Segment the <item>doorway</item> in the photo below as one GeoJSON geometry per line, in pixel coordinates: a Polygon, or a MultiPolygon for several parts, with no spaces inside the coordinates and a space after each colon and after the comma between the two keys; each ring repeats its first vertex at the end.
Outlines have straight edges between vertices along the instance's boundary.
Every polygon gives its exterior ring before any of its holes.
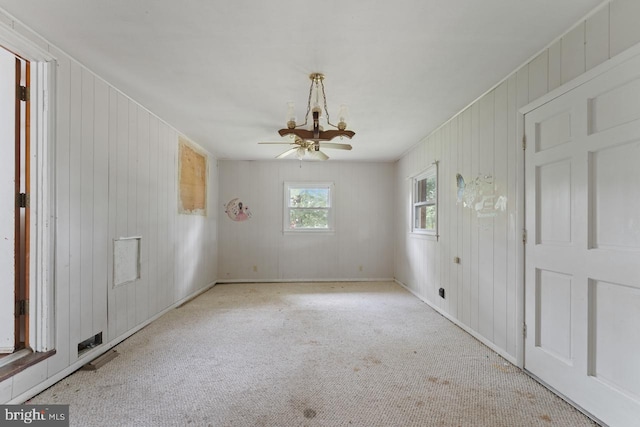
{"type": "Polygon", "coordinates": [[[637,165],[640,158],[640,54],[603,72],[582,84],[525,114],[525,135],[529,145],[525,153],[526,186],[526,226],[529,237],[526,248],[525,275],[525,310],[526,314],[525,369],[545,383],[608,425],[635,425],[640,417],[640,335],[637,330],[640,320],[640,226],[637,215],[640,210],[640,170],[637,165]]]}
{"type": "Polygon", "coordinates": [[[30,63],[0,46],[0,110],[2,118],[2,160],[0,176],[1,196],[3,200],[10,200],[15,203],[3,203],[0,214],[0,229],[3,237],[0,245],[1,267],[3,273],[2,292],[2,325],[0,331],[0,353],[9,354],[27,347],[29,340],[29,319],[28,315],[29,287],[30,223],[29,195],[30,191],[30,105],[29,99],[30,83],[30,63]]]}

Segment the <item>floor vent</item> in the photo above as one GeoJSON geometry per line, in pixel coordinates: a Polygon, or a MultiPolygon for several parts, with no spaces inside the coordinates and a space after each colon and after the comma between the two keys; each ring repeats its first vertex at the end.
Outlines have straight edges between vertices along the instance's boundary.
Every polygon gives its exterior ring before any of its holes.
{"type": "Polygon", "coordinates": [[[102,332],[101,332],[79,343],[77,347],[78,355],[79,356],[84,353],[103,343],[102,332]]]}

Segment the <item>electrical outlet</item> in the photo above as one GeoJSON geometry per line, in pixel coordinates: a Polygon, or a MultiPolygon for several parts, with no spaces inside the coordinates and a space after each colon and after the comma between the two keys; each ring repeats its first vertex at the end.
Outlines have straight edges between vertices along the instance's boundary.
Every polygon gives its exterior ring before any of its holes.
{"type": "Polygon", "coordinates": [[[453,258],[453,262],[457,264],[460,264],[460,257],[456,256],[453,258]]]}

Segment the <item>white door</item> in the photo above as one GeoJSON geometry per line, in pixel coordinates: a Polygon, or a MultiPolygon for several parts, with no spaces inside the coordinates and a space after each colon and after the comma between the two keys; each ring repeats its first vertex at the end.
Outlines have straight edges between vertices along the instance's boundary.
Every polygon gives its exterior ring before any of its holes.
{"type": "Polygon", "coordinates": [[[15,286],[15,206],[13,202],[15,198],[15,65],[16,60],[14,55],[0,47],[0,200],[4,201],[0,205],[0,353],[10,353],[14,352],[15,340],[14,294],[15,286]]]}
{"type": "Polygon", "coordinates": [[[526,151],[526,224],[528,235],[526,250],[526,312],[525,369],[610,426],[640,425],[640,55],[627,61],[525,115],[526,151]]]}

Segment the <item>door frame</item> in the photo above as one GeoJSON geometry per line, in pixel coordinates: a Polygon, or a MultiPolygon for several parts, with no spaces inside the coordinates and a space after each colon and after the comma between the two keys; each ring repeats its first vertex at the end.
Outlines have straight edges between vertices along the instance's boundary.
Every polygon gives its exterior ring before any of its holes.
{"type": "Polygon", "coordinates": [[[30,297],[28,309],[28,321],[30,328],[27,346],[36,352],[43,352],[53,349],[55,345],[54,275],[55,215],[55,107],[55,73],[56,65],[55,58],[43,47],[30,40],[4,24],[0,24],[0,45],[8,50],[30,62],[30,77],[31,83],[30,104],[30,183],[31,228],[29,237],[30,261],[27,267],[29,276],[28,293],[30,297]]]}

